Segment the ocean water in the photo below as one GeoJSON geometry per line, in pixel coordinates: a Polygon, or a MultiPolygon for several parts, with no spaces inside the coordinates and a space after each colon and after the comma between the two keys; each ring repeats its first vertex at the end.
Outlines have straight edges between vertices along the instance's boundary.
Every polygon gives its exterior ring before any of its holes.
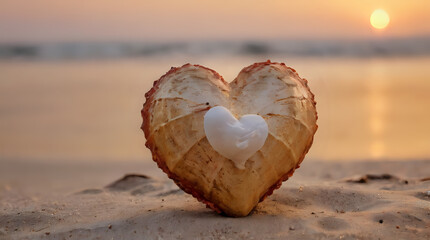
{"type": "Polygon", "coordinates": [[[241,69],[255,62],[269,59],[283,62],[297,70],[300,76],[308,79],[311,89],[316,95],[319,128],[316,134],[313,146],[307,156],[308,160],[348,161],[365,159],[378,160],[390,159],[399,160],[430,158],[430,55],[384,56],[317,55],[274,54],[265,51],[252,54],[213,54],[203,53],[195,54],[173,53],[133,57],[115,57],[111,58],[85,57],[70,59],[14,56],[4,57],[0,62],[0,160],[13,159],[55,161],[151,161],[150,153],[144,146],[145,138],[140,129],[141,120],[140,111],[144,102],[144,95],[156,80],[173,66],[179,66],[188,62],[204,65],[217,71],[228,81],[232,81],[241,69]]]}
{"type": "Polygon", "coordinates": [[[227,58],[242,56],[253,56],[258,55],[300,57],[349,57],[358,58],[381,57],[399,57],[422,56],[430,55],[430,37],[421,37],[345,40],[329,39],[325,40],[317,39],[300,39],[261,41],[206,41],[182,42],[81,42],[34,44],[15,43],[5,44],[0,44],[0,59],[23,59],[56,61],[61,60],[111,59],[128,58],[139,58],[170,57],[174,56],[181,57],[213,57],[220,56],[227,58]]]}

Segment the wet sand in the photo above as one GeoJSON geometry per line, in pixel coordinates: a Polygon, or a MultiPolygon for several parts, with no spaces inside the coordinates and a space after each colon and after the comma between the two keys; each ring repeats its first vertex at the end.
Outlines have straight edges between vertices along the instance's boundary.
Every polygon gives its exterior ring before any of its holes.
{"type": "Polygon", "coordinates": [[[229,82],[235,78],[241,69],[255,62],[270,60],[283,62],[297,70],[300,75],[309,81],[309,85],[316,98],[319,128],[315,136],[315,141],[306,159],[346,161],[364,159],[382,160],[425,159],[430,159],[430,143],[428,135],[430,131],[430,113],[427,109],[430,103],[430,57],[392,58],[300,58],[261,56],[228,57],[199,57],[186,55],[162,58],[127,59],[115,61],[0,61],[0,160],[13,158],[54,160],[65,158],[69,161],[106,161],[151,158],[151,153],[143,145],[145,141],[143,133],[139,129],[142,122],[140,111],[145,100],[144,95],[158,78],[174,66],[181,66],[187,62],[204,65],[217,71],[229,82]]]}

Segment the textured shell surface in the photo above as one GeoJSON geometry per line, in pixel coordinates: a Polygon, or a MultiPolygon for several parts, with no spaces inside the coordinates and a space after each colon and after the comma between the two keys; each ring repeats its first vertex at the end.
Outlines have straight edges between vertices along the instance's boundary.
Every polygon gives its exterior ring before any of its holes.
{"type": "Polygon", "coordinates": [[[279,187],[283,181],[287,180],[300,165],[313,142],[313,137],[317,129],[317,115],[314,97],[309,88],[305,79],[300,78],[294,69],[288,67],[284,64],[267,61],[254,64],[243,69],[231,83],[227,83],[219,74],[208,68],[197,65],[186,64],[178,68],[173,68],[156,82],[151,90],[146,93],[146,101],[142,110],[143,121],[142,126],[147,141],[146,145],[151,151],[155,162],[178,186],[198,199],[217,212],[236,217],[248,215],[257,204],[279,187]],[[232,160],[225,158],[213,149],[206,138],[204,128],[204,115],[211,107],[222,106],[228,109],[237,118],[247,114],[256,114],[264,118],[268,126],[268,135],[263,147],[246,161],[244,169],[237,168],[232,160]]]}

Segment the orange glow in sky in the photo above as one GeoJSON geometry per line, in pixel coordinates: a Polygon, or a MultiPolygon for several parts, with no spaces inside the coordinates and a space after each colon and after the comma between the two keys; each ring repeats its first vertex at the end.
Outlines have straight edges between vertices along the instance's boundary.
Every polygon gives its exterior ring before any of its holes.
{"type": "Polygon", "coordinates": [[[272,39],[333,38],[345,38],[350,39],[375,37],[375,33],[369,23],[369,15],[376,9],[381,8],[390,14],[390,27],[384,30],[384,37],[401,37],[430,35],[430,19],[430,1],[418,0],[385,0],[375,1],[371,0],[355,1],[333,0],[329,1],[317,0],[313,1],[255,0],[244,1],[234,0],[201,1],[195,0],[168,1],[128,0],[121,1],[113,0],[65,0],[61,1],[45,0],[19,1],[13,0],[2,0],[0,11],[0,42],[31,41],[41,42],[52,41],[126,41],[159,40],[164,41],[187,40],[251,39],[260,40],[272,39]]]}

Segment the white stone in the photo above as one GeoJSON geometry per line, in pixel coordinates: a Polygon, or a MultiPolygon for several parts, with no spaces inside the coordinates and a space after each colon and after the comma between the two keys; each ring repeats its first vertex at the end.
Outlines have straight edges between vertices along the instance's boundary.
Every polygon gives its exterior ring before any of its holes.
{"type": "Polygon", "coordinates": [[[232,160],[237,168],[244,169],[246,161],[260,149],[263,147],[268,135],[268,127],[266,121],[261,116],[254,114],[243,115],[238,121],[226,107],[218,106],[210,109],[204,116],[204,128],[207,139],[216,152],[227,158],[232,160]]]}

